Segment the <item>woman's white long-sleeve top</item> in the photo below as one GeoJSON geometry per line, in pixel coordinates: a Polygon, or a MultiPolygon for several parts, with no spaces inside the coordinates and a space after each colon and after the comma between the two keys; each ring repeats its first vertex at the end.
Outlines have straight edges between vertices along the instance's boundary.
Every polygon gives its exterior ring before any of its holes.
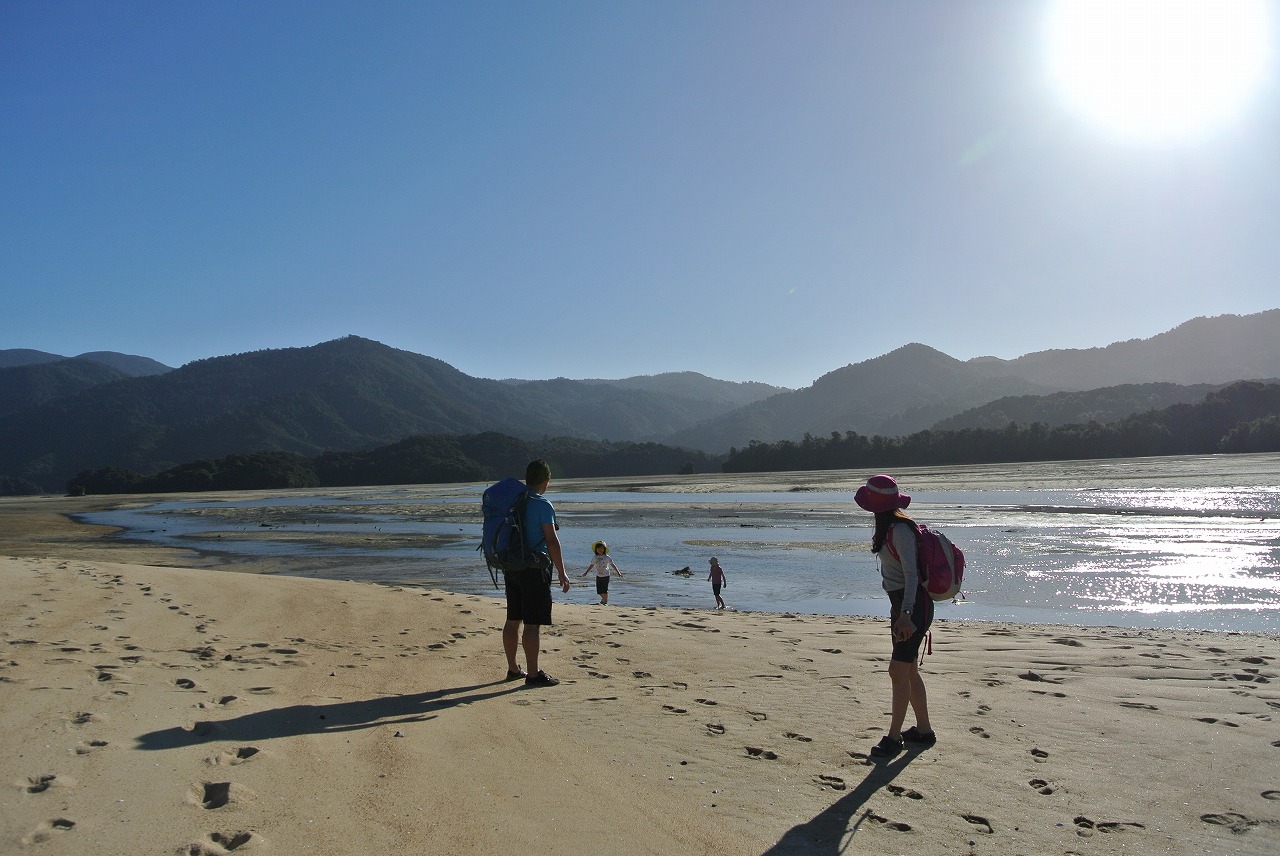
{"type": "Polygon", "coordinates": [[[882,578],[882,585],[885,591],[904,590],[914,592],[920,581],[918,572],[916,534],[912,525],[903,522],[894,524],[890,529],[887,540],[892,539],[893,550],[889,550],[889,543],[885,544],[878,553],[882,578]],[[898,558],[894,555],[895,550],[898,558]]]}

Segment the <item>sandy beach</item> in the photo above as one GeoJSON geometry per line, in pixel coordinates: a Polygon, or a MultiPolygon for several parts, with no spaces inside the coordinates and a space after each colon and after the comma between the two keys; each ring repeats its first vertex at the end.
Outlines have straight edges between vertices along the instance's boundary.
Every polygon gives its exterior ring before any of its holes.
{"type": "Polygon", "coordinates": [[[104,528],[77,525],[63,516],[86,499],[0,500],[0,727],[4,745],[0,853],[99,854],[603,853],[790,854],[885,853],[992,854],[1275,854],[1280,847],[1280,640],[1262,635],[950,622],[942,605],[924,673],[939,743],[875,765],[865,755],[888,723],[887,630],[884,619],[559,604],[544,637],[543,666],[564,683],[544,690],[504,681],[500,600],[428,590],[218,570],[179,552],[110,542],[104,528]]]}

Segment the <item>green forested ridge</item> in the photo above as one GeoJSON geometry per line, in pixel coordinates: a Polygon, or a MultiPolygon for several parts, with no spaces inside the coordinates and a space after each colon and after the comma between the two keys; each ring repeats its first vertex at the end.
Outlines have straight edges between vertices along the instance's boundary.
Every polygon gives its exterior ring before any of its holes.
{"type": "Polygon", "coordinates": [[[100,362],[78,359],[64,359],[55,361],[28,364],[14,367],[0,368],[0,417],[22,412],[97,386],[125,379],[127,375],[100,362]]]}
{"type": "Polygon", "coordinates": [[[739,472],[945,465],[963,463],[991,463],[1196,454],[1280,451],[1280,384],[1245,381],[1212,392],[1197,404],[1179,404],[1105,424],[1094,422],[1049,427],[1042,423],[1023,425],[1012,423],[1001,429],[926,430],[902,437],[864,436],[851,431],[823,437],[806,436],[801,442],[753,443],[744,448],[732,448],[723,467],[728,472],[739,472]]]}
{"type": "MultiPolygon", "coordinates": [[[[824,445],[826,458],[849,460],[848,437],[874,438],[882,448],[922,450],[935,457],[968,447],[986,456],[988,446],[1059,457],[1060,448],[1122,445],[1160,450],[1157,442],[1134,443],[1143,423],[1124,423],[1121,418],[1178,402],[1193,403],[1191,382],[1211,384],[1280,376],[1280,309],[1254,315],[1196,319],[1160,336],[1081,351],[1046,351],[1011,360],[983,357],[962,362],[919,343],[827,374],[805,389],[784,392],[759,384],[733,384],[688,372],[612,381],[499,381],[470,377],[439,360],[352,336],[306,348],[271,350],[202,360],[156,376],[119,378],[91,384],[42,382],[0,398],[0,484],[59,491],[73,473],[114,468],[148,475],[193,461],[216,461],[246,453],[288,453],[306,458],[364,452],[412,437],[499,434],[528,441],[549,437],[583,437],[588,441],[651,442],[723,456],[732,446],[739,464],[776,443],[779,457],[798,457],[789,447],[824,445]],[[1103,390],[1082,384],[1102,377],[1123,379],[1103,390]],[[1009,435],[992,442],[990,431],[1009,435]],[[966,436],[960,429],[985,429],[966,436]]],[[[1266,413],[1233,426],[1218,438],[1226,449],[1267,446],[1273,426],[1266,413]]],[[[0,351],[15,359],[58,363],[53,354],[0,351]]]]}
{"type": "Polygon", "coordinates": [[[806,437],[802,442],[754,443],[743,449],[732,449],[723,463],[715,456],[657,444],[614,443],[563,437],[532,442],[492,432],[468,435],[416,436],[366,452],[329,452],[312,458],[279,452],[238,455],[183,464],[150,477],[113,467],[81,472],[67,484],[73,493],[114,493],[314,487],[483,481],[522,473],[528,459],[546,457],[558,477],[595,477],[724,471],[737,472],[912,466],[1241,452],[1280,452],[1280,384],[1241,382],[1209,394],[1198,404],[1180,404],[1103,425],[1095,422],[1052,427],[1040,423],[1024,426],[1011,424],[1002,429],[964,429],[956,431],[925,431],[899,438],[833,432],[828,438],[806,437]]]}
{"type": "Polygon", "coordinates": [[[1166,408],[1175,404],[1198,402],[1211,392],[1221,389],[1230,384],[1196,384],[1150,383],[1120,385],[1091,390],[1005,397],[941,420],[931,426],[935,430],[957,430],[969,428],[1003,428],[1011,422],[1024,425],[1040,422],[1050,427],[1081,422],[1110,423],[1134,414],[1166,408]]]}
{"type": "Polygon", "coordinates": [[[364,452],[330,452],[311,458],[285,452],[241,454],[183,464],[148,477],[117,466],[81,471],[66,484],[72,494],[142,493],[184,491],[269,489],[371,485],[443,483],[496,480],[507,475],[521,477],[529,460],[540,457],[548,459],[557,478],[671,474],[720,471],[719,457],[653,444],[593,441],[564,437],[532,442],[490,432],[481,434],[417,436],[364,452]]]}
{"type": "MultiPolygon", "coordinates": [[[[1008,360],[982,356],[962,362],[923,344],[909,344],[890,353],[832,371],[807,388],[783,393],[672,434],[662,441],[715,452],[757,441],[766,443],[852,430],[865,435],[903,436],[931,428],[950,416],[1008,396],[1034,396],[1146,383],[1220,384],[1280,377],[1280,308],[1243,316],[1231,315],[1194,319],[1148,339],[1121,342],[1099,348],[1048,350],[1008,360]]],[[[1080,416],[1068,421],[1088,421],[1080,416]]]]}
{"type": "Polygon", "coordinates": [[[198,361],[167,373],[99,386],[0,417],[0,472],[58,490],[72,473],[111,466],[141,473],[155,473],[191,460],[215,460],[250,450],[287,452],[307,456],[372,448],[417,435],[458,435],[494,431],[516,437],[579,436],[601,440],[638,441],[660,436],[731,406],[646,391],[568,381],[511,384],[467,376],[440,360],[399,350],[354,336],[311,347],[264,351],[198,361]]]}

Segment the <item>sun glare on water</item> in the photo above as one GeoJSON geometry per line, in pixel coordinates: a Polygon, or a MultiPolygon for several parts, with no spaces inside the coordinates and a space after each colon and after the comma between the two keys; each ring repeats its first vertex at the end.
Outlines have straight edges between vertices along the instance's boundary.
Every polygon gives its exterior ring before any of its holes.
{"type": "Polygon", "coordinates": [[[1144,144],[1182,142],[1203,137],[1233,119],[1258,92],[1272,62],[1272,22],[1268,0],[1058,0],[1051,5],[1044,23],[1049,77],[1071,108],[1106,134],[1125,142],[1144,144]]]}

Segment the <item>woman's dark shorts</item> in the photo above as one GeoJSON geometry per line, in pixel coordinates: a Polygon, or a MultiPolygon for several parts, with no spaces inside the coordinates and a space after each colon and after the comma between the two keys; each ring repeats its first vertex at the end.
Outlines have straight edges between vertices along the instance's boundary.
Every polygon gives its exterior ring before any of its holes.
{"type": "Polygon", "coordinates": [[[510,621],[522,621],[528,625],[551,625],[552,601],[549,577],[540,569],[534,568],[505,574],[507,608],[506,619],[510,621]]]}
{"type": "Polygon", "coordinates": [[[713,595],[718,596],[721,594],[722,583],[718,582],[713,582],[712,585],[713,595]]]}
{"type": "Polygon", "coordinates": [[[608,576],[596,576],[596,591],[598,595],[604,595],[608,593],[610,577],[608,576]]]}
{"type": "MultiPolygon", "coordinates": [[[[910,638],[901,642],[894,641],[891,659],[896,661],[913,663],[917,661],[921,643],[932,622],[934,615],[934,602],[922,586],[917,586],[915,603],[912,607],[911,617],[916,629],[910,638]]],[[[887,591],[891,603],[890,629],[895,624],[902,609],[904,590],[887,591]]]]}

